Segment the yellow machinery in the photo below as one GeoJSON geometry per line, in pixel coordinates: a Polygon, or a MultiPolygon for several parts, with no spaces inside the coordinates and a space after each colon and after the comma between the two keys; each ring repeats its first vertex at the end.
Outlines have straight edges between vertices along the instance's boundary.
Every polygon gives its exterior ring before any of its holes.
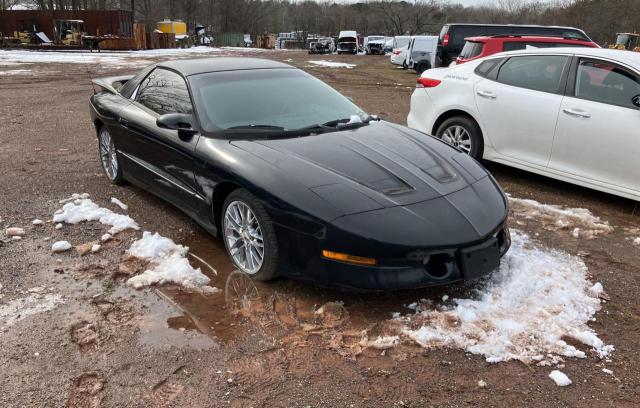
{"type": "Polygon", "coordinates": [[[26,31],[15,31],[13,37],[15,42],[16,39],[19,43],[24,44],[29,44],[32,42],[33,36],[30,32],[26,31]]]}
{"type": "Polygon", "coordinates": [[[82,37],[86,35],[84,20],[54,20],[55,43],[70,46],[82,46],[82,37]]]}
{"type": "Polygon", "coordinates": [[[185,22],[177,20],[175,21],[166,19],[157,23],[157,29],[164,33],[173,33],[178,36],[187,35],[187,26],[185,22]]]}
{"type": "Polygon", "coordinates": [[[623,50],[628,50],[633,51],[640,52],[640,34],[634,33],[617,33],[616,43],[609,46],[609,48],[623,50]]]}

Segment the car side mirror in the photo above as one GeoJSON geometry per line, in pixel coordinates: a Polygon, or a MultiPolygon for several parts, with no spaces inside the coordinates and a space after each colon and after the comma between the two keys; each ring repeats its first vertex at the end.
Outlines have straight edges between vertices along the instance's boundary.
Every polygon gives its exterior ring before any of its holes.
{"type": "Polygon", "coordinates": [[[188,114],[176,113],[170,113],[168,114],[164,114],[157,118],[156,123],[157,126],[164,129],[176,130],[183,134],[193,135],[198,132],[194,128],[195,119],[193,115],[188,114]]]}
{"type": "Polygon", "coordinates": [[[632,104],[637,107],[640,108],[640,94],[634,96],[631,101],[632,101],[632,104]]]}

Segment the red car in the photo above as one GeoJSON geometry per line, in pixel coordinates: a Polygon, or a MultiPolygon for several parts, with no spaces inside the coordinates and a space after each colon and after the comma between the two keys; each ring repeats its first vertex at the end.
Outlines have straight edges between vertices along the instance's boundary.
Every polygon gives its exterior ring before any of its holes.
{"type": "Polygon", "coordinates": [[[600,48],[595,42],[569,38],[546,36],[506,35],[497,35],[495,36],[482,36],[465,38],[466,42],[460,54],[457,58],[455,62],[459,64],[505,51],[512,51],[524,49],[528,46],[538,48],[563,47],[585,47],[600,48]]]}

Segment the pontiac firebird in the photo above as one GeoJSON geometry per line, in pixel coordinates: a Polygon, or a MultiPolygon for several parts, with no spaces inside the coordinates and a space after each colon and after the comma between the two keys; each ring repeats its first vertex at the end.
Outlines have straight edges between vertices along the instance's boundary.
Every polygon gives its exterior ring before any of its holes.
{"type": "Polygon", "coordinates": [[[171,61],[151,65],[134,76],[104,78],[93,81],[94,93],[90,101],[91,117],[96,131],[101,165],[111,184],[130,182],[178,207],[207,231],[222,238],[235,267],[257,280],[267,280],[282,275],[323,285],[355,290],[408,289],[478,278],[496,269],[510,245],[505,194],[485,169],[465,153],[426,134],[370,116],[343,95],[311,75],[286,64],[263,59],[241,58],[209,58],[171,61]]]}

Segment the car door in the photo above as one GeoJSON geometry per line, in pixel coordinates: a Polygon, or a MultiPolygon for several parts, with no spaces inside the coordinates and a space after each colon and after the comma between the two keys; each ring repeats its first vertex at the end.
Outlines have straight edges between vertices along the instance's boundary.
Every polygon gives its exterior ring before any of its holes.
{"type": "Polygon", "coordinates": [[[640,191],[640,72],[610,61],[592,58],[577,58],[569,83],[566,96],[561,106],[556,136],[549,168],[611,186],[640,191]]]}
{"type": "Polygon", "coordinates": [[[193,209],[198,198],[195,189],[193,166],[193,153],[200,135],[184,135],[175,130],[164,129],[157,126],[156,121],[161,114],[182,113],[191,114],[193,109],[187,85],[183,77],[173,71],[163,68],[156,68],[143,80],[135,94],[135,101],[121,111],[119,119],[120,126],[128,132],[129,138],[124,156],[136,163],[139,171],[133,177],[140,178],[155,193],[185,210],[193,209]]]}
{"type": "Polygon", "coordinates": [[[494,79],[486,78],[476,83],[474,87],[475,98],[483,131],[497,153],[505,159],[543,167],[548,165],[550,157],[558,114],[563,97],[562,92],[568,69],[569,56],[559,55],[527,55],[508,58],[500,67],[494,79]]]}

